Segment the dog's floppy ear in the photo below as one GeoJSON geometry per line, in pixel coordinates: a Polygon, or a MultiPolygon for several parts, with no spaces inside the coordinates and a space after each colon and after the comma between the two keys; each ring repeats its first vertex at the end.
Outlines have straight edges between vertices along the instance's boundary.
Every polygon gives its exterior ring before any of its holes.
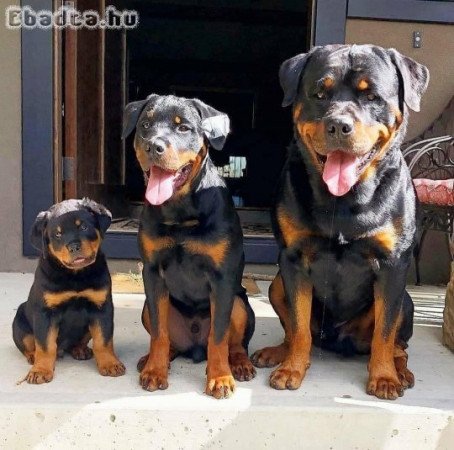
{"type": "Polygon", "coordinates": [[[150,94],[146,99],[128,103],[124,109],[123,118],[123,122],[122,139],[125,139],[133,131],[137,124],[138,119],[144,107],[152,100],[159,96],[155,94],[150,94]]]}
{"type": "Polygon", "coordinates": [[[98,221],[101,234],[103,236],[111,224],[112,216],[111,212],[106,208],[102,205],[94,201],[87,198],[83,198],[80,204],[90,212],[95,215],[98,221]]]}
{"type": "Polygon", "coordinates": [[[283,62],[279,70],[279,78],[281,87],[284,93],[284,97],[282,105],[284,107],[291,105],[294,101],[296,97],[300,80],[305,66],[312,51],[311,52],[297,55],[283,62]]]}
{"type": "Polygon", "coordinates": [[[226,141],[228,135],[230,131],[230,121],[228,115],[219,111],[212,107],[197,99],[191,99],[194,106],[198,111],[202,120],[202,126],[203,132],[212,147],[217,150],[222,150],[226,141]]]}
{"type": "Polygon", "coordinates": [[[46,228],[48,217],[48,211],[41,211],[36,218],[31,230],[30,237],[30,241],[33,246],[38,250],[43,251],[44,249],[44,233],[46,228]]]}
{"type": "Polygon", "coordinates": [[[427,67],[417,62],[411,58],[404,56],[395,49],[391,48],[388,52],[394,65],[395,65],[398,73],[399,79],[403,93],[403,100],[409,108],[416,112],[420,111],[420,101],[422,96],[426,90],[428,85],[430,76],[427,67]]]}

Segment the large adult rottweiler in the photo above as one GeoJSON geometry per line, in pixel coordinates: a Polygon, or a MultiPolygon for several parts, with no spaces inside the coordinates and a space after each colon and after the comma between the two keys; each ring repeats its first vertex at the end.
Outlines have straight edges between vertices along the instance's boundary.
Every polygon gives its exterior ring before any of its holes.
{"type": "Polygon", "coordinates": [[[235,386],[234,377],[240,381],[253,379],[255,371],[247,355],[247,347],[254,329],[254,316],[241,282],[244,263],[242,230],[229,192],[208,155],[208,146],[221,150],[229,131],[229,121],[227,116],[198,100],[169,96],[150,95],[147,99],[128,104],[125,109],[123,137],[127,136],[136,128],[134,147],[147,181],[146,200],[141,219],[139,234],[139,246],[144,266],[143,275],[146,297],[141,320],[151,337],[149,353],[138,362],[142,388],[151,391],[168,388],[168,362],[180,353],[189,356],[196,362],[207,358],[207,376],[206,393],[217,398],[229,397],[235,386]]]}
{"type": "Polygon", "coordinates": [[[299,387],[310,364],[311,340],[323,347],[347,354],[370,352],[368,393],[384,399],[395,399],[414,384],[414,376],[407,368],[407,343],[413,332],[413,302],[404,287],[416,234],[416,201],[411,179],[400,149],[405,133],[409,108],[419,112],[421,97],[427,87],[429,76],[427,68],[394,50],[370,45],[333,45],[315,48],[307,54],[300,54],[284,62],[280,70],[280,80],[284,93],[283,106],[293,105],[294,138],[280,181],[273,217],[274,229],[280,248],[280,271],[270,287],[270,300],[285,330],[285,339],[281,345],[256,352],[251,360],[259,367],[280,366],[270,376],[270,385],[277,389],[295,389],[299,387]]]}
{"type": "Polygon", "coordinates": [[[111,213],[103,206],[89,199],[76,200],[72,199],[53,205],[49,210],[40,212],[33,225],[30,242],[41,252],[34,280],[27,301],[19,306],[12,327],[14,342],[32,366],[25,379],[28,383],[39,384],[53,380],[56,359],[58,354],[69,353],[77,360],[91,359],[94,354],[100,374],[106,376],[122,376],[125,372],[125,368],[114,353],[113,342],[113,307],[111,289],[111,280],[105,257],[100,249],[102,239],[111,222],[111,213]],[[93,339],[93,350],[86,345],[93,339]]]}

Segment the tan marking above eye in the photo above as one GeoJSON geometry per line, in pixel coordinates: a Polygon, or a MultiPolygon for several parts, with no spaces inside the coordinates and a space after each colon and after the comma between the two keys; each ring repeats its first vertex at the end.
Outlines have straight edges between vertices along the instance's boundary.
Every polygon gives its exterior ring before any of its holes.
{"type": "Polygon", "coordinates": [[[357,87],[357,89],[361,91],[363,91],[369,88],[369,83],[366,79],[362,79],[358,82],[357,87]]]}
{"type": "Polygon", "coordinates": [[[328,89],[332,87],[334,84],[334,79],[331,77],[325,77],[323,80],[323,86],[328,89]]]}
{"type": "Polygon", "coordinates": [[[151,109],[148,109],[146,113],[147,117],[151,119],[153,117],[154,113],[155,112],[151,109]]]}
{"type": "Polygon", "coordinates": [[[175,116],[175,119],[174,120],[176,124],[180,124],[181,122],[181,118],[179,116],[175,116]]]}
{"type": "Polygon", "coordinates": [[[62,231],[62,228],[59,226],[57,226],[57,230],[55,230],[59,233],[63,232],[62,231]]]}
{"type": "Polygon", "coordinates": [[[79,227],[81,224],[81,222],[78,218],[75,222],[75,225],[79,227]]]}

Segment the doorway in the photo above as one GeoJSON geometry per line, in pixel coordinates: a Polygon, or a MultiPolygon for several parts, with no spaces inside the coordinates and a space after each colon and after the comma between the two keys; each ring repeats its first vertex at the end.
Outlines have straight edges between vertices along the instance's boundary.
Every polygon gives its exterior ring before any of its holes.
{"type": "Polygon", "coordinates": [[[62,93],[61,151],[63,172],[60,185],[60,199],[88,196],[106,205],[113,213],[112,232],[129,233],[136,231],[144,196],[144,178],[133,151],[132,136],[121,142],[122,109],[126,103],[144,98],[151,93],[197,97],[230,116],[232,131],[222,152],[211,151],[211,157],[219,171],[225,178],[241,220],[245,237],[272,237],[269,214],[275,186],[285,158],[286,148],[291,138],[292,130],[289,112],[281,108],[282,95],[278,79],[278,69],[283,60],[308,49],[308,2],[292,1],[256,1],[217,2],[196,0],[147,2],[133,0],[103,1],[76,0],[73,5],[79,10],[97,9],[101,14],[110,3],[120,10],[138,10],[140,21],[138,28],[131,30],[65,30],[61,37],[62,93]]]}

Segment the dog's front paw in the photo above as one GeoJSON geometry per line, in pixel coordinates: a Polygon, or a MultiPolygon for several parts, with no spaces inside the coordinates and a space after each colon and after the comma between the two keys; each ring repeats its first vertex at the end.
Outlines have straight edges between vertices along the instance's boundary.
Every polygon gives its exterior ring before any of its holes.
{"type": "Polygon", "coordinates": [[[232,395],[235,390],[235,383],[234,379],[232,375],[223,375],[225,376],[220,376],[208,378],[205,393],[217,399],[221,399],[228,398],[232,395]]]}
{"type": "Polygon", "coordinates": [[[389,376],[370,376],[367,387],[367,393],[370,395],[374,395],[381,399],[394,400],[403,395],[404,389],[402,385],[397,378],[389,376]]]}
{"type": "Polygon", "coordinates": [[[304,364],[290,364],[289,362],[285,362],[271,373],[270,378],[270,386],[278,390],[283,390],[285,389],[294,390],[299,388],[301,384],[307,370],[311,366],[309,361],[304,364]]]}
{"type": "Polygon", "coordinates": [[[114,359],[109,361],[98,364],[98,369],[100,374],[104,376],[116,377],[124,375],[126,371],[125,367],[121,361],[114,359]]]}
{"type": "Polygon", "coordinates": [[[46,369],[40,368],[32,368],[29,372],[26,378],[26,381],[30,384],[41,384],[50,382],[53,378],[53,370],[46,369]]]}
{"type": "Polygon", "coordinates": [[[155,368],[149,368],[145,367],[140,374],[140,383],[143,389],[152,392],[158,390],[164,390],[168,388],[168,375],[167,370],[163,369],[155,368]]]}

